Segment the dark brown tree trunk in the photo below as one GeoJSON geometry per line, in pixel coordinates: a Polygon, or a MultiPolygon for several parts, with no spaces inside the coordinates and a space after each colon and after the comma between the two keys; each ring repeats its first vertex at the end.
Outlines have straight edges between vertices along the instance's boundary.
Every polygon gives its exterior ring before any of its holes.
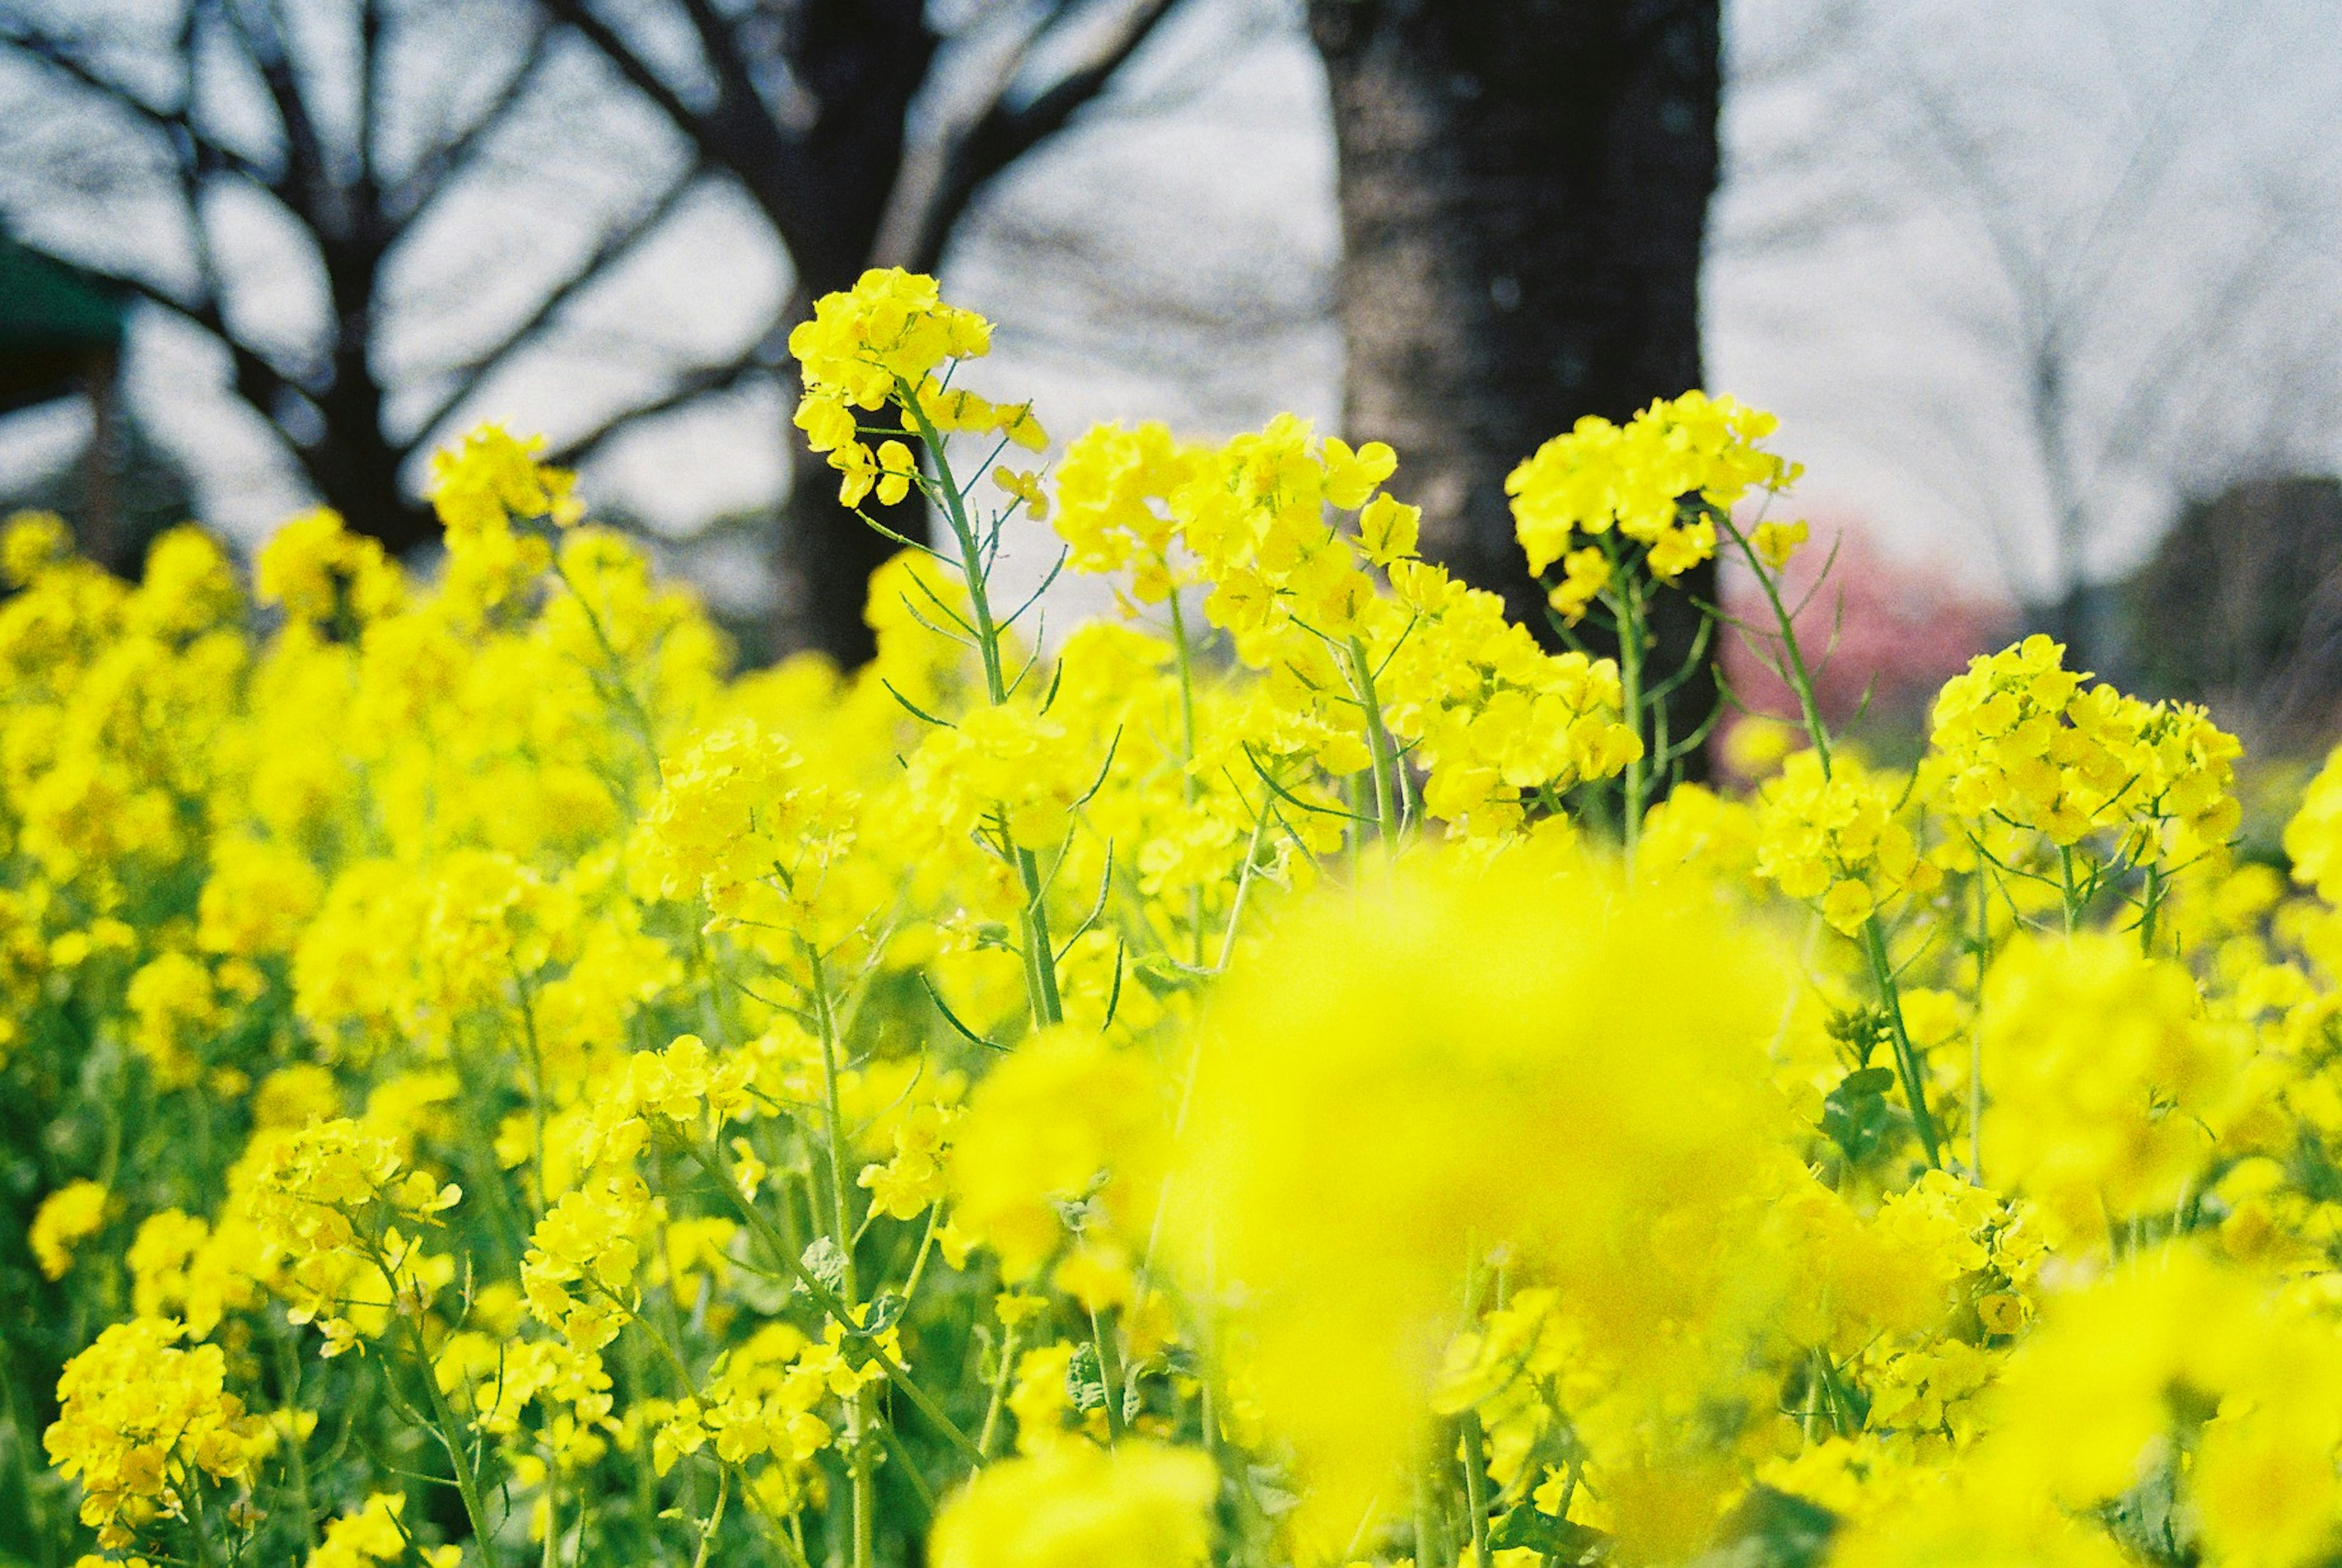
{"type": "MultiPolygon", "coordinates": [[[[809,316],[814,298],[851,286],[873,260],[891,190],[903,165],[907,111],[926,75],[937,45],[919,0],[817,0],[800,11],[789,45],[795,66],[822,108],[800,148],[778,140],[749,92],[730,84],[740,118],[735,139],[746,151],[766,146],[771,161],[762,171],[733,165],[783,236],[800,280],[792,321],[809,316]]],[[[775,654],[819,649],[848,668],[868,661],[876,648],[864,612],[869,574],[899,548],[836,501],[837,477],[792,425],[786,432],[793,480],[776,542],[775,654]]],[[[873,496],[866,510],[899,534],[924,542],[929,532],[925,509],[908,504],[879,510],[873,496]]],[[[784,406],[794,410],[794,376],[784,387],[784,406]]]]}
{"type": "MultiPolygon", "coordinates": [[[[805,444],[799,431],[788,431],[792,465],[791,487],[774,544],[776,597],[772,614],[776,656],[810,650],[823,652],[848,669],[867,661],[875,652],[875,638],[864,616],[869,575],[901,548],[837,502],[838,474],[805,444]]],[[[909,503],[881,508],[875,495],[866,498],[865,512],[904,537],[925,541],[930,529],[924,508],[909,503]]]]}
{"type": "MultiPolygon", "coordinates": [[[[1516,617],[1552,639],[1542,595],[1514,538],[1503,480],[1521,459],[1587,413],[1620,421],[1653,400],[1698,386],[1702,378],[1697,287],[1707,209],[1718,175],[1719,0],[1310,0],[1311,32],[1328,69],[1339,162],[1347,434],[1391,443],[1402,458],[1395,492],[1423,505],[1425,551],[1475,584],[1503,594],[1516,617]]],[[[1688,596],[1714,599],[1712,566],[1662,598],[1662,673],[1687,654],[1698,616],[1688,596]]],[[[1717,688],[1705,669],[1670,697],[1670,732],[1680,737],[1712,713],[1717,688]]]]}

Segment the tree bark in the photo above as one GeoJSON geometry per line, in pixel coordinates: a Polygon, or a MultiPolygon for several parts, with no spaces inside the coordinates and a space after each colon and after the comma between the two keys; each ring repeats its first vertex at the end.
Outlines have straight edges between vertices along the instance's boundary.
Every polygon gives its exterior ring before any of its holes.
{"type": "MultiPolygon", "coordinates": [[[[1310,30],[1328,71],[1339,165],[1347,434],[1391,443],[1402,458],[1396,493],[1422,505],[1424,550],[1473,584],[1502,594],[1515,617],[1554,642],[1542,595],[1514,538],[1504,478],[1524,456],[1588,413],[1617,420],[1702,382],[1697,287],[1708,204],[1717,181],[1720,71],[1719,0],[1310,0],[1310,30]]],[[[1700,616],[1691,597],[1714,601],[1712,564],[1660,598],[1661,674],[1686,656],[1700,616]]],[[[1681,737],[1713,713],[1717,689],[1706,664],[1669,697],[1670,734],[1681,737]]]]}
{"type": "MultiPolygon", "coordinates": [[[[822,107],[800,144],[781,140],[753,95],[742,92],[727,144],[736,151],[730,164],[783,238],[799,279],[791,321],[806,319],[819,295],[850,287],[873,262],[891,190],[903,166],[908,111],[930,68],[938,43],[919,0],[818,0],[801,11],[787,48],[794,67],[822,107]]],[[[899,548],[837,502],[837,475],[791,425],[782,432],[790,455],[791,484],[773,547],[776,595],[771,622],[776,654],[818,649],[849,669],[868,661],[876,647],[864,614],[869,574],[899,548]]],[[[904,537],[925,541],[930,529],[923,506],[879,508],[874,495],[865,509],[904,537]]],[[[795,386],[785,383],[783,404],[793,413],[795,386]]]]}

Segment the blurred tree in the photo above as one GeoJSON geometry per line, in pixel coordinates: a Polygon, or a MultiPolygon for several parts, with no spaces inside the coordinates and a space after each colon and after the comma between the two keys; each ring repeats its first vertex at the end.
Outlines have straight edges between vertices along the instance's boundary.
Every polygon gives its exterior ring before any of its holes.
{"type": "MultiPolygon", "coordinates": [[[[0,414],[78,397],[88,412],[89,434],[75,474],[75,520],[82,550],[93,559],[118,570],[133,562],[145,539],[126,538],[115,481],[124,445],[118,439],[121,349],[125,331],[126,306],[120,291],[25,247],[0,229],[0,414]]],[[[1,509],[48,504],[26,497],[1,509]]]]}
{"type": "Polygon", "coordinates": [[[2107,649],[2124,679],[2152,694],[2207,703],[2225,725],[2241,734],[2254,754],[2279,751],[2314,759],[2334,742],[2336,715],[2342,711],[2342,481],[2323,477],[2272,476],[2241,482],[2182,506],[2152,558],[2122,585],[2127,647],[2107,649]]]}
{"type": "MultiPolygon", "coordinates": [[[[1425,550],[1476,585],[1502,593],[1517,619],[1551,634],[1543,598],[1514,539],[1504,479],[1537,445],[1588,413],[1622,420],[1649,402],[1701,385],[1698,283],[1707,207],[1718,176],[1719,0],[1310,0],[1309,25],[1328,69],[1339,164],[1339,205],[1345,245],[1340,312],[1348,349],[1345,419],[1351,437],[1387,440],[1404,455],[1400,492],[1423,505],[1425,550]]],[[[1714,598],[1712,567],[1664,598],[1663,655],[1687,656],[1699,599],[1714,598]]],[[[1716,689],[1705,666],[1670,695],[1671,733],[1682,737],[1713,713],[1716,689]]]]}
{"type": "Polygon", "coordinates": [[[567,271],[545,278],[499,332],[434,364],[406,364],[385,347],[396,273],[415,270],[415,250],[448,239],[442,212],[486,165],[546,83],[557,29],[524,0],[338,0],[298,11],[241,0],[185,0],[133,17],[100,7],[77,23],[58,5],[0,0],[0,55],[20,92],[0,147],[12,172],[0,195],[8,217],[50,235],[53,250],[213,339],[229,358],[232,390],[265,424],[315,494],[358,528],[402,553],[433,540],[437,531],[412,489],[411,458],[444,438],[474,394],[648,236],[691,189],[691,169],[646,193],[567,271]]]}
{"type": "MultiPolygon", "coordinates": [[[[2127,484],[2198,494],[2250,473],[2280,469],[2332,430],[2342,407],[2332,393],[2329,343],[2342,311],[2342,275],[2332,260],[2342,165],[2325,152],[2322,113],[2304,117],[2296,146],[2254,146],[2241,125],[2190,102],[2224,77],[2249,93],[2258,73],[2234,74],[2255,37],[2250,5],[2205,5],[2170,52],[2142,50],[2104,6],[2066,4],[2064,19],[2079,48],[2108,63],[2099,87],[2111,105],[2097,158],[2052,173],[2004,132],[2024,85],[2003,76],[1987,95],[1928,65],[1910,26],[1884,28],[1880,45],[1902,118],[1889,135],[1887,181],[1936,204],[1947,198],[1971,226],[1989,264],[1989,294],[1954,305],[1954,317],[2017,389],[2024,442],[2048,523],[2048,568],[2032,592],[2034,623],[2090,661],[2101,657],[2087,554],[2127,501],[2127,484]],[[2221,188],[2217,238],[2203,225],[2208,178],[2221,188]]],[[[2053,91],[2071,91],[2062,69],[2053,91]]]]}
{"type": "Polygon", "coordinates": [[[2020,9],[1934,0],[1867,7],[1837,0],[1739,0],[1734,8],[1736,155],[1724,221],[1741,321],[1755,315],[1746,288],[1759,255],[1785,294],[1765,304],[1781,357],[1821,345],[1812,406],[1839,403],[1847,428],[1949,498],[1965,525],[1963,552],[1997,551],[1999,572],[2037,627],[2071,644],[2084,666],[2108,661],[2121,606],[2103,580],[2143,551],[2184,500],[2264,474],[2318,471],[2330,463],[2342,413],[2331,348],[2342,319],[2342,163],[2327,128],[2342,106],[2331,42],[2342,26],[2338,0],[2128,5],[2113,0],[2057,0],[2020,9]],[[1891,323],[1863,312],[1862,290],[1874,282],[1891,323]]]}
{"type": "MultiPolygon", "coordinates": [[[[889,264],[934,272],[952,228],[986,183],[1063,129],[1152,35],[1177,0],[1015,0],[934,7],[919,0],[539,0],[544,14],[581,35],[683,135],[701,159],[736,177],[787,251],[795,276],[778,330],[806,315],[819,295],[849,286],[865,268],[889,264]]],[[[779,649],[814,646],[858,663],[873,645],[861,616],[866,580],[894,547],[836,502],[836,476],[791,433],[792,481],[779,538],[779,649]]],[[[899,534],[925,537],[925,513],[907,503],[882,519],[899,534]]],[[[572,459],[590,454],[610,432],[592,431],[567,447],[572,459]]]]}
{"type": "Polygon", "coordinates": [[[134,409],[124,408],[104,419],[93,419],[92,440],[76,460],[43,473],[26,475],[15,486],[0,490],[0,516],[23,508],[57,513],[75,528],[77,545],[85,555],[124,575],[135,576],[155,537],[197,516],[195,483],[172,448],[157,440],[134,409]]]}

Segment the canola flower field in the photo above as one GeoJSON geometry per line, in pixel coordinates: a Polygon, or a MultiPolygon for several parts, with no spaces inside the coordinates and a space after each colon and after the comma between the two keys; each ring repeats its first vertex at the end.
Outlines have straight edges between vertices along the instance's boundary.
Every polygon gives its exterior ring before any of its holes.
{"type": "Polygon", "coordinates": [[[38,1564],[1082,1568],[2203,1563],[2271,1568],[2342,1562],[2341,762],[2312,783],[2284,835],[2287,873],[2236,855],[2238,745],[2200,713],[2097,685],[2038,636],[1977,662],[1944,689],[1916,770],[1882,770],[1809,721],[1739,731],[1749,791],[1684,784],[1648,611],[1719,551],[1774,594],[1805,525],[1771,514],[1796,476],[1760,412],[1696,393],[1556,436],[1513,475],[1519,537],[1562,628],[1606,627],[1620,655],[1555,652],[1418,554],[1393,454],[1282,420],[1218,445],[1107,425],[1076,438],[1049,474],[1014,466],[1047,444],[1026,405],[979,395],[988,325],[915,275],[874,272],[796,332],[804,427],[853,502],[926,496],[946,543],[907,547],[871,584],[877,662],[848,677],[812,660],[735,678],[711,624],[514,437],[483,428],[432,470],[449,556],[427,589],[323,512],[292,521],[258,557],[249,600],[222,548],[191,528],[159,540],[135,587],[73,558],[57,519],[20,515],[0,542],[0,1162],[12,1222],[0,1235],[0,1563],[38,1564]],[[1041,647],[1031,605],[996,598],[991,564],[1013,531],[1047,529],[1132,612],[1041,647]]]}

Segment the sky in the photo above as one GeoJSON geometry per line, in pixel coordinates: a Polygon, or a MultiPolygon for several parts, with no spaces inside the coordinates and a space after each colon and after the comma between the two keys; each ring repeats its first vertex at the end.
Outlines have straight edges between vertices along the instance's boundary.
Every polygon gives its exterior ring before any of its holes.
{"type": "MultiPolygon", "coordinates": [[[[1799,499],[1817,523],[1864,528],[1893,556],[1930,565],[1980,591],[2038,599],[2075,573],[2103,578],[2137,562],[2181,494],[2264,467],[2342,466],[2342,162],[2325,134],[2342,114],[2342,0],[2052,0],[2044,4],[1730,0],[1725,183],[1715,207],[1704,303],[1709,385],[1779,413],[1778,447],[1808,465],[1799,499]],[[2062,562],[2032,398],[2046,353],[2058,367],[2079,558],[2062,562]]],[[[1342,351],[1332,312],[1338,253],[1333,145],[1321,74],[1286,0],[1193,0],[1075,130],[1002,179],[957,235],[944,272],[947,291],[1001,324],[981,389],[1035,398],[1045,424],[1066,435],[1099,418],[1162,418],[1193,434],[1227,433],[1286,409],[1336,424],[1342,351]]],[[[744,200],[712,180],[554,344],[495,378],[474,412],[561,438],[679,365],[754,337],[776,307],[787,276],[744,200]]],[[[470,191],[400,281],[393,355],[415,365],[461,354],[677,154],[654,120],[604,111],[579,131],[557,102],[522,130],[507,179],[470,191]]],[[[207,520],[250,542],[305,501],[283,462],[225,394],[222,359],[189,330],[148,314],[137,325],[127,375],[138,410],[194,471],[207,520]]],[[[673,534],[776,499],[785,404],[767,388],[647,424],[609,446],[586,474],[587,490],[673,534]]],[[[73,451],[83,424],[63,405],[0,420],[0,486],[73,451]]],[[[258,217],[228,225],[276,285],[248,306],[294,321],[315,305],[258,217]]],[[[103,244],[102,217],[48,215],[65,242],[103,244]]],[[[1050,553],[1037,537],[1009,569],[1036,576],[1050,553]]]]}

